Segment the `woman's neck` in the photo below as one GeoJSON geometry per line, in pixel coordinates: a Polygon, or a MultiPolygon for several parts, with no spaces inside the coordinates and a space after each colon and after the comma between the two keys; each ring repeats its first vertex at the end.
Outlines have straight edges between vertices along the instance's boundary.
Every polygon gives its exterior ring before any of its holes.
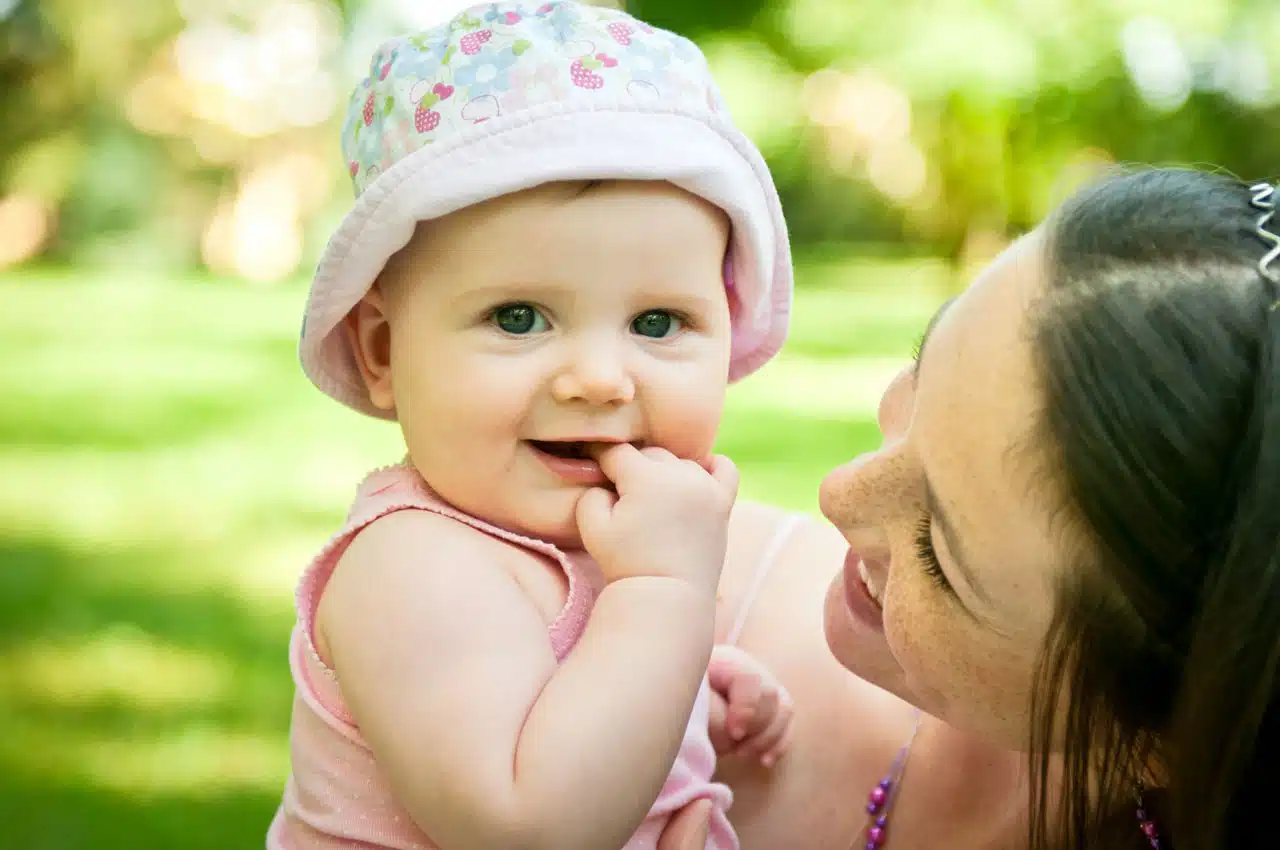
{"type": "MultiPolygon", "coordinates": [[[[926,716],[917,737],[903,788],[903,809],[910,808],[912,815],[900,811],[898,818],[919,818],[936,825],[938,842],[945,839],[950,846],[968,848],[1017,848],[1025,846],[1030,785],[1025,754],[1004,749],[954,728],[935,718],[926,716]]],[[[926,842],[934,839],[932,833],[919,836],[926,842]]]]}

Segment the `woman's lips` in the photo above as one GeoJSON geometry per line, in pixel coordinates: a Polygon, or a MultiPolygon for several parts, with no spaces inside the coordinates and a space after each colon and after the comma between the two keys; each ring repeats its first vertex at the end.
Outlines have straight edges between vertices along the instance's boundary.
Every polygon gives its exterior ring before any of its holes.
{"type": "Polygon", "coordinates": [[[850,548],[846,557],[843,575],[844,593],[846,606],[855,621],[877,632],[883,631],[883,609],[864,576],[868,574],[868,569],[861,555],[850,548]]]}

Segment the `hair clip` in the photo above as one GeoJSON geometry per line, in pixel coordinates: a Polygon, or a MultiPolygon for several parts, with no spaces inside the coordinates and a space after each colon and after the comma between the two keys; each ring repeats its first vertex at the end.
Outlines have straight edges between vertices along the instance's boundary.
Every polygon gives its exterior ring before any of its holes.
{"type": "MultiPolygon", "coordinates": [[[[1270,282],[1280,284],[1280,270],[1271,268],[1271,264],[1280,256],[1280,236],[1267,227],[1275,215],[1276,207],[1276,187],[1268,183],[1258,183],[1249,188],[1252,193],[1251,205],[1262,212],[1255,224],[1255,232],[1270,248],[1260,261],[1258,266],[1260,274],[1270,282]]],[[[1273,304],[1271,309],[1275,310],[1277,305],[1273,304]]]]}

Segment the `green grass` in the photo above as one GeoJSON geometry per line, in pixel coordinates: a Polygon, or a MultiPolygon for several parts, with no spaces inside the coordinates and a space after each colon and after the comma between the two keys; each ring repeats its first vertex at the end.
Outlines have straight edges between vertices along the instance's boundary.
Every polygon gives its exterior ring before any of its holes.
{"type": "MultiPolygon", "coordinates": [[[[30,273],[0,279],[0,683],[0,845],[31,849],[180,847],[194,850],[260,846],[287,771],[287,728],[291,691],[285,661],[293,580],[307,559],[339,522],[355,484],[366,469],[400,456],[394,428],[350,414],[312,389],[295,365],[294,339],[303,292],[299,286],[260,290],[233,283],[30,273]]],[[[875,443],[874,408],[879,392],[939,300],[945,277],[931,264],[865,265],[830,259],[804,264],[793,338],[784,357],[732,391],[720,446],[743,468],[743,495],[812,511],[817,483],[826,469],[875,443]]]]}

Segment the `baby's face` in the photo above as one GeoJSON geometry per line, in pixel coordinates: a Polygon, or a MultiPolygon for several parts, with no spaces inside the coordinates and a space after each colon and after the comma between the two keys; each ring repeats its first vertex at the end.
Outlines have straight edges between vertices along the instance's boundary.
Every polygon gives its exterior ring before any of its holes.
{"type": "Polygon", "coordinates": [[[584,444],[622,441],[665,448],[682,458],[704,458],[712,449],[723,407],[730,351],[730,313],[722,275],[730,224],[720,209],[666,183],[608,182],[598,185],[555,183],[478,205],[420,227],[411,243],[388,266],[380,286],[389,332],[387,359],[390,395],[381,402],[394,405],[413,463],[432,487],[456,507],[506,528],[573,547],[580,545],[573,511],[585,489],[603,481],[584,444]]]}

